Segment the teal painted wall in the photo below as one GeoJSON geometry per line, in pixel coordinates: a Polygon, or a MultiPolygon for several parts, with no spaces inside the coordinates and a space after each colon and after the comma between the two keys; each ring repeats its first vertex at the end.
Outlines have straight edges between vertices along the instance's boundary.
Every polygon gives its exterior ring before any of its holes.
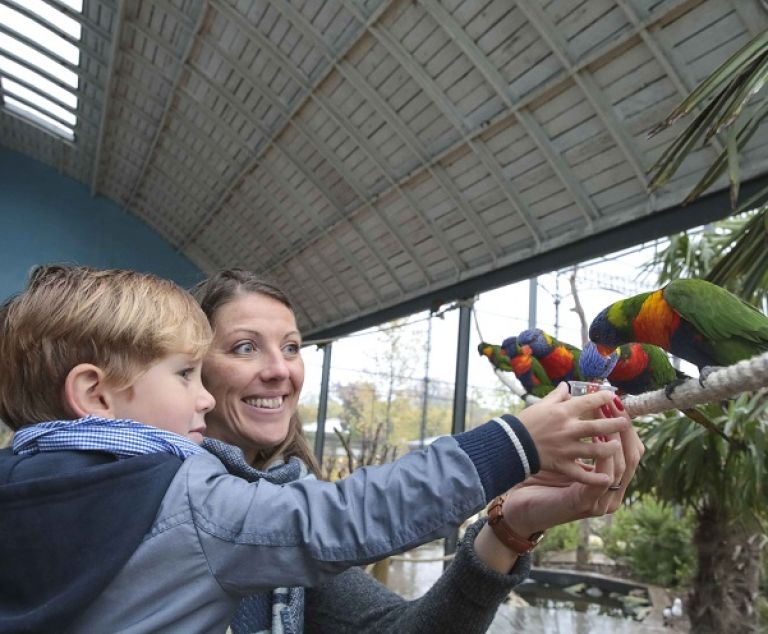
{"type": "Polygon", "coordinates": [[[86,186],[60,174],[54,169],[16,152],[0,147],[0,300],[23,289],[28,272],[33,265],[54,262],[66,262],[106,268],[126,268],[150,272],[169,278],[186,287],[201,279],[202,273],[195,265],[140,219],[123,211],[117,204],[101,196],[92,197],[86,186]]]}

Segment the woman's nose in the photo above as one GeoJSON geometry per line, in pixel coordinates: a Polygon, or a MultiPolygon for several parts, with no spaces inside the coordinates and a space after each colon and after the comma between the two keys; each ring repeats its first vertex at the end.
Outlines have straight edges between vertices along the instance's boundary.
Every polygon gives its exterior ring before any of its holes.
{"type": "Polygon", "coordinates": [[[262,358],[263,365],[260,369],[260,373],[262,380],[283,380],[289,376],[289,368],[286,360],[280,349],[265,355],[262,358]]]}

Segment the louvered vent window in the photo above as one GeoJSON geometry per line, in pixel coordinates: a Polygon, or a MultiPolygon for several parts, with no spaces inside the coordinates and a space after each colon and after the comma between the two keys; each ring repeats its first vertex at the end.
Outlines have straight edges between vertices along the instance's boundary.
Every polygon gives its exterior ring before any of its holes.
{"type": "Polygon", "coordinates": [[[82,0],[0,0],[0,103],[5,111],[32,123],[50,133],[71,141],[75,140],[78,100],[78,69],[80,58],[81,25],[73,16],[82,12],[82,0]]]}

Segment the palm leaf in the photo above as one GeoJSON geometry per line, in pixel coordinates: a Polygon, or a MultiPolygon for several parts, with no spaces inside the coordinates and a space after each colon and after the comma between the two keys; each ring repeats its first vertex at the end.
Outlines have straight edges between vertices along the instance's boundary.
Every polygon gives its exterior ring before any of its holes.
{"type": "Polygon", "coordinates": [[[727,99],[728,94],[721,94],[700,111],[692,122],[673,142],[650,169],[652,175],[648,186],[652,191],[664,185],[678,169],[690,152],[707,133],[718,114],[719,109],[727,99]]]}
{"type": "Polygon", "coordinates": [[[737,51],[729,58],[713,73],[706,79],[660,123],[649,132],[649,136],[653,136],[693,110],[706,100],[722,89],[723,84],[730,84],[735,75],[741,74],[745,68],[768,50],[768,30],[766,30],[737,51]]]}
{"type": "MultiPolygon", "coordinates": [[[[717,180],[725,170],[732,158],[732,152],[737,152],[743,149],[768,114],[768,100],[765,100],[752,116],[735,135],[735,149],[729,144],[717,158],[686,198],[683,204],[688,204],[697,198],[717,180]]],[[[732,197],[732,206],[736,208],[736,204],[732,197]]],[[[736,172],[735,177],[738,183],[738,176],[736,172]]],[[[733,133],[732,131],[729,135],[729,140],[733,133]]],[[[733,174],[731,184],[733,189],[733,174]]]]}
{"type": "Polygon", "coordinates": [[[725,110],[713,125],[711,130],[705,140],[729,127],[736,120],[751,97],[762,88],[766,80],[766,72],[768,72],[768,51],[759,57],[743,72],[732,81],[725,90],[729,93],[729,108],[725,110]]]}

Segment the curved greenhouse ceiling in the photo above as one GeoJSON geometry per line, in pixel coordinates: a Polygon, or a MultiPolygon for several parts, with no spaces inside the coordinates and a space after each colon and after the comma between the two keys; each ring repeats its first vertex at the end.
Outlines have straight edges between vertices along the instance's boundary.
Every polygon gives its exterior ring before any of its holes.
{"type": "MultiPolygon", "coordinates": [[[[567,258],[601,254],[676,226],[668,219],[720,149],[718,142],[696,151],[662,192],[648,194],[645,174],[680,126],[649,139],[647,134],[703,77],[768,25],[768,12],[761,0],[442,0],[77,0],[0,0],[0,144],[54,166],[145,220],[205,271],[239,265],[270,275],[293,294],[301,328],[310,335],[336,333],[558,266],[567,258]]],[[[768,170],[768,136],[763,128],[752,138],[740,167],[743,179],[762,178],[768,170]]],[[[705,207],[689,207],[683,225],[728,212],[724,195],[705,207]]]]}

